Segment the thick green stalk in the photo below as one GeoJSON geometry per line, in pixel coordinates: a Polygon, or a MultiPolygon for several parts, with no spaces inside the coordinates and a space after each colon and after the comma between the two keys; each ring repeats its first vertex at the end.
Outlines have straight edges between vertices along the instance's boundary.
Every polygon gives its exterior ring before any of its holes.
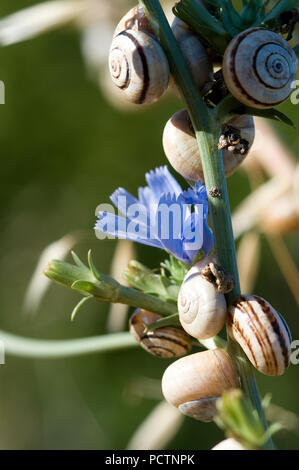
{"type": "MultiPolygon", "coordinates": [[[[144,7],[153,28],[167,56],[171,72],[186,104],[191,118],[196,135],[203,166],[205,180],[208,196],[212,227],[215,240],[215,246],[218,259],[225,269],[233,275],[235,282],[235,288],[230,298],[240,295],[240,290],[234,240],[232,228],[227,188],[222,159],[217,147],[220,131],[220,127],[213,112],[206,107],[194,83],[190,72],[158,0],[138,0],[144,7]],[[218,189],[219,197],[213,197],[211,191],[214,187],[218,189]]],[[[264,415],[252,368],[240,347],[228,338],[228,351],[240,374],[243,389],[260,415],[267,430],[267,424],[264,415]]],[[[269,442],[266,448],[271,448],[273,444],[269,442]]]]}

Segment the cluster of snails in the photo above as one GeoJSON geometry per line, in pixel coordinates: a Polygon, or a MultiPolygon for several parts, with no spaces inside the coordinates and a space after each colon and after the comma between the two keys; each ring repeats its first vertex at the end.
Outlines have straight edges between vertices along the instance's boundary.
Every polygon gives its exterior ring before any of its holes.
{"type": "MultiPolygon", "coordinates": [[[[167,326],[149,329],[161,316],[138,308],[130,320],[130,331],[144,349],[155,355],[168,358],[182,356],[190,351],[193,339],[204,340],[217,335],[226,323],[229,335],[239,344],[255,368],[266,375],[280,376],[289,366],[291,337],[284,319],[270,304],[260,297],[252,295],[242,295],[228,306],[225,295],[233,289],[233,279],[213,260],[206,260],[204,265],[199,263],[190,269],[181,286],[178,298],[178,309],[180,326],[167,326]]],[[[223,57],[221,73],[227,90],[245,106],[253,108],[270,108],[286,100],[292,91],[292,82],[296,79],[297,57],[287,41],[277,33],[261,28],[252,28],[237,35],[229,44],[223,57]]],[[[158,42],[142,7],[132,8],[119,23],[114,34],[109,57],[109,67],[112,80],[123,92],[129,101],[138,104],[156,102],[170,85],[177,93],[175,84],[171,76],[166,55],[158,42]]],[[[216,402],[225,390],[240,387],[240,380],[229,356],[224,349],[215,349],[182,357],[167,368],[162,379],[162,390],[167,401],[178,408],[185,414],[203,421],[210,421],[216,416],[216,402]]],[[[204,181],[201,158],[191,120],[186,109],[174,114],[166,124],[163,135],[163,145],[165,153],[173,168],[189,181],[204,181]]],[[[200,93],[207,98],[216,82],[213,75],[213,60],[194,32],[183,22],[176,18],[172,25],[172,30],[200,93]]],[[[222,151],[225,176],[232,174],[245,158],[254,140],[255,130],[252,115],[239,115],[231,119],[223,125],[218,147],[222,151]]]]}
{"type": "MultiPolygon", "coordinates": [[[[172,358],[183,356],[190,352],[193,338],[200,340],[211,338],[218,334],[225,324],[231,338],[239,344],[254,367],[262,373],[271,376],[281,376],[289,366],[291,350],[291,337],[289,329],[284,319],[266,300],[254,295],[241,295],[227,306],[225,295],[233,289],[234,283],[230,274],[225,272],[214,260],[209,258],[205,261],[197,264],[188,271],[180,288],[177,304],[181,326],[166,326],[147,331],[148,327],[162,317],[156,314],[138,308],[130,319],[130,331],[145,350],[159,357],[172,358]]],[[[224,349],[214,349],[185,356],[172,363],[165,371],[162,381],[162,389],[165,399],[180,410],[183,414],[205,422],[213,420],[217,413],[216,402],[226,390],[240,387],[239,378],[230,358],[224,349]]]]}
{"type": "MultiPolygon", "coordinates": [[[[244,105],[254,108],[267,108],[275,106],[286,100],[292,91],[292,84],[296,77],[297,59],[293,50],[282,36],[272,31],[261,28],[252,28],[237,35],[230,43],[225,52],[220,73],[224,80],[224,85],[228,91],[244,105]]],[[[116,28],[109,54],[109,69],[112,80],[130,102],[137,104],[152,103],[158,100],[170,85],[176,93],[176,86],[171,76],[166,55],[158,42],[142,7],[137,5],[123,17],[116,28]]],[[[201,159],[194,131],[187,111],[183,110],[174,114],[166,124],[163,136],[163,145],[166,156],[173,167],[177,171],[189,181],[204,181],[201,159]]],[[[195,33],[181,19],[175,18],[171,26],[172,30],[192,75],[195,84],[202,95],[208,97],[211,90],[218,84],[213,73],[213,56],[202,44],[195,33]]],[[[226,176],[231,175],[243,161],[253,143],[255,132],[253,118],[247,114],[230,119],[223,127],[218,146],[223,152],[223,160],[226,176]]]]}

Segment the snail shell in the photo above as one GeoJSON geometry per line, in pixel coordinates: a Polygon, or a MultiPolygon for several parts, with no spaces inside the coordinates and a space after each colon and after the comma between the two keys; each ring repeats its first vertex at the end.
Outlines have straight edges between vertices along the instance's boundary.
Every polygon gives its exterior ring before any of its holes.
{"type": "Polygon", "coordinates": [[[178,297],[178,309],[180,321],[182,326],[187,333],[193,337],[199,339],[206,339],[215,336],[223,328],[226,318],[226,313],[227,307],[225,298],[223,294],[219,292],[213,283],[208,281],[202,277],[200,265],[195,265],[188,272],[181,286],[178,297]]]}
{"type": "MultiPolygon", "coordinates": [[[[200,91],[204,94],[212,87],[213,81],[213,75],[208,56],[205,48],[197,37],[184,22],[177,18],[175,18],[172,24],[172,30],[192,75],[195,84],[200,91]]],[[[174,81],[171,81],[171,86],[177,91],[174,81]]]]}
{"type": "Polygon", "coordinates": [[[109,69],[112,80],[117,87],[121,89],[128,100],[136,104],[152,103],[159,99],[168,87],[169,77],[169,66],[165,55],[162,49],[155,39],[147,33],[142,31],[126,30],[117,35],[112,42],[109,55],[109,69]]]}
{"type": "MultiPolygon", "coordinates": [[[[187,110],[182,110],[175,113],[166,124],[163,135],[163,146],[165,154],[173,168],[185,178],[192,181],[204,180],[202,164],[199,150],[193,127],[190,120],[187,110]]],[[[255,133],[254,122],[252,116],[243,115],[235,117],[229,121],[224,125],[238,130],[242,139],[248,142],[248,151],[253,142],[255,133]]],[[[224,149],[222,153],[225,172],[226,176],[230,176],[242,162],[248,153],[246,153],[236,151],[237,148],[232,151],[224,149]]]]}
{"type": "Polygon", "coordinates": [[[261,373],[272,376],[278,376],[283,374],[288,367],[290,362],[291,346],[291,336],[287,325],[282,316],[266,301],[260,297],[253,295],[243,295],[238,298],[229,306],[228,313],[228,332],[231,338],[238,342],[244,351],[250,361],[261,373]]]}
{"type": "Polygon", "coordinates": [[[284,38],[275,32],[261,28],[253,28],[245,31],[236,36],[230,43],[226,49],[223,61],[223,73],[225,82],[230,92],[243,104],[256,108],[266,108],[275,106],[281,103],[287,99],[292,91],[291,84],[296,79],[297,59],[295,53],[284,38]]]}
{"type": "Polygon", "coordinates": [[[237,451],[242,450],[246,450],[242,445],[242,444],[237,441],[237,440],[233,438],[229,438],[220,442],[210,450],[217,450],[221,451],[226,450],[232,450],[237,451]]]}
{"type": "Polygon", "coordinates": [[[169,366],[164,373],[162,380],[162,391],[165,398],[169,403],[178,408],[183,412],[197,419],[212,420],[216,413],[214,405],[219,397],[227,390],[240,387],[239,379],[234,370],[228,355],[223,349],[215,349],[189,355],[176,361],[169,366]],[[205,403],[207,408],[206,412],[203,411],[205,403]]]}
{"type": "Polygon", "coordinates": [[[204,399],[190,401],[182,404],[178,407],[179,411],[186,416],[190,417],[199,421],[206,422],[211,422],[216,417],[218,412],[217,410],[216,403],[219,397],[211,397],[209,398],[202,398],[204,399]]]}
{"type": "Polygon", "coordinates": [[[142,348],[153,355],[165,358],[179,357],[188,353],[191,348],[191,338],[183,331],[179,328],[173,327],[165,327],[156,329],[145,333],[144,330],[151,324],[162,318],[162,316],[142,309],[137,309],[133,314],[130,320],[130,331],[133,336],[140,344],[142,348]]]}
{"type": "Polygon", "coordinates": [[[140,5],[137,5],[132,8],[129,11],[119,22],[115,30],[113,38],[120,33],[128,29],[138,31],[144,31],[149,33],[155,36],[149,21],[145,14],[144,8],[140,5]]]}

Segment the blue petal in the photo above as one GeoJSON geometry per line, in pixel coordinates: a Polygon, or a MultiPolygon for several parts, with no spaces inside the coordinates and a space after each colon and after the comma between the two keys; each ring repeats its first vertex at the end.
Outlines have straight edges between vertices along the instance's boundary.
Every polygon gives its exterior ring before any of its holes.
{"type": "Polygon", "coordinates": [[[145,205],[129,193],[129,192],[122,188],[118,188],[110,197],[111,200],[121,213],[127,217],[128,219],[133,220],[146,227],[149,225],[148,210],[147,206],[145,205]]]}
{"type": "Polygon", "coordinates": [[[122,188],[118,188],[110,197],[110,199],[113,203],[123,215],[126,215],[128,206],[133,204],[137,204],[140,202],[126,190],[122,188]]]}
{"type": "Polygon", "coordinates": [[[152,190],[155,196],[155,197],[159,198],[163,193],[167,193],[174,194],[177,196],[182,193],[182,189],[178,183],[175,179],[170,173],[166,165],[155,169],[155,171],[151,170],[150,172],[146,174],[146,180],[149,186],[152,190]]]}
{"type": "Polygon", "coordinates": [[[202,185],[197,190],[189,189],[188,190],[183,192],[182,195],[186,203],[195,205],[196,204],[202,204],[203,206],[203,214],[205,219],[207,218],[208,214],[208,202],[206,188],[206,187],[202,185]]]}
{"type": "Polygon", "coordinates": [[[163,248],[159,240],[149,237],[148,231],[148,227],[145,227],[137,223],[132,223],[132,221],[123,217],[117,216],[111,213],[105,212],[99,214],[97,222],[94,229],[108,234],[116,238],[126,239],[138,242],[147,245],[159,248],[163,248]]]}
{"type": "Polygon", "coordinates": [[[138,195],[139,201],[149,209],[152,207],[157,205],[157,199],[158,199],[153,192],[149,187],[139,187],[138,190],[138,195]]]}

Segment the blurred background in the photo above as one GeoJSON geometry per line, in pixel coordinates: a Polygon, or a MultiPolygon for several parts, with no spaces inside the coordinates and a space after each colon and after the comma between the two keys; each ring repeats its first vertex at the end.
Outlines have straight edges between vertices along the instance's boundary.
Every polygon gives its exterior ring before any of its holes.
{"type": "MultiPolygon", "coordinates": [[[[51,285],[34,315],[24,308],[24,300],[30,280],[42,252],[48,245],[70,233],[76,236],[75,252],[84,260],[90,247],[98,269],[109,273],[117,244],[115,240],[96,240],[93,229],[97,204],[108,202],[108,196],[121,185],[136,195],[138,186],[144,185],[144,172],[166,163],[161,141],[164,125],[171,115],[184,105],[170,92],[156,105],[136,110],[113,104],[107,90],[99,85],[98,74],[104,82],[105,66],[100,71],[90,67],[98,36],[93,25],[88,34],[78,27],[66,27],[51,31],[28,41],[0,48],[0,78],[6,85],[6,104],[0,107],[1,179],[1,212],[0,329],[27,337],[51,339],[68,339],[106,334],[109,306],[91,302],[85,305],[72,324],[69,316],[80,296],[58,285],[51,285]]],[[[159,381],[169,361],[152,357],[139,347],[131,350],[64,360],[34,360],[6,357],[6,364],[0,367],[0,449],[124,449],[136,430],[161,399],[159,381]]],[[[299,339],[298,307],[268,242],[267,236],[262,234],[258,268],[253,292],[266,298],[287,318],[294,339],[299,339]]],[[[209,449],[224,437],[214,424],[204,424],[185,418],[166,446],[170,449],[209,449]]],[[[290,367],[282,378],[257,377],[261,394],[271,393],[274,404],[299,415],[298,389],[299,365],[290,367]]],[[[251,187],[247,172],[243,171],[233,175],[228,182],[232,210],[250,193],[251,187]]],[[[106,31],[107,46],[116,23],[134,2],[115,0],[115,10],[110,19],[100,23],[101,34],[106,31]]],[[[279,449],[299,449],[299,430],[295,415],[290,415],[294,421],[293,431],[282,431],[274,438],[279,449]]],[[[159,250],[136,245],[136,257],[151,268],[157,268],[164,255],[159,250]]],[[[283,125],[274,124],[275,132],[296,156],[299,142],[298,132],[283,125]]],[[[38,2],[25,0],[1,0],[0,18],[38,2]]],[[[299,263],[298,233],[293,231],[284,235],[284,241],[294,262],[299,263]]],[[[288,102],[280,107],[299,126],[298,108],[288,102]]],[[[104,48],[105,41],[98,40],[99,47],[104,48]]],[[[114,0],[105,0],[111,6],[114,0]]],[[[248,254],[248,264],[252,257],[248,254]]]]}

